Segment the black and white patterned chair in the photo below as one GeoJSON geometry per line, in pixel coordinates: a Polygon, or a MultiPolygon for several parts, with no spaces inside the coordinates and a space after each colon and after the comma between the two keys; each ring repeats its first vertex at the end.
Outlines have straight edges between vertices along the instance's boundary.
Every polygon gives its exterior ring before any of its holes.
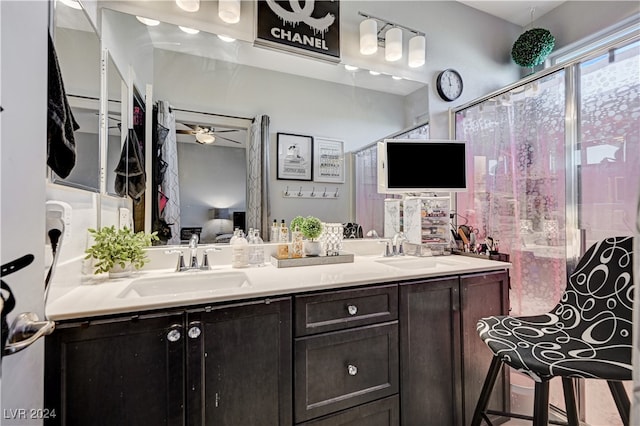
{"type": "Polygon", "coordinates": [[[633,272],[633,237],[612,237],[598,242],[588,249],[569,278],[568,283],[559,303],[547,314],[526,317],[496,316],[479,319],[477,326],[479,336],[493,352],[494,356],[477,403],[471,426],[480,426],[483,419],[490,425],[489,414],[533,419],[534,426],[548,425],[549,379],[561,376],[569,425],[579,425],[572,378],[606,379],[624,424],[629,425],[630,402],[621,381],[632,380],[632,314],[634,293],[633,272]],[[535,383],[533,418],[494,411],[487,408],[492,390],[503,364],[507,365],[532,377],[535,383]]]}

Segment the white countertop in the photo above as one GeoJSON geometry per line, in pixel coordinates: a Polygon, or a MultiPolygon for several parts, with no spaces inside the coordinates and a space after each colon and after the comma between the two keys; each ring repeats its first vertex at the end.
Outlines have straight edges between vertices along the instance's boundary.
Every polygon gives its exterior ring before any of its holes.
{"type": "Polygon", "coordinates": [[[85,275],[78,286],[49,302],[46,307],[47,318],[51,320],[67,320],[125,313],[138,313],[151,310],[182,307],[227,301],[264,297],[271,297],[296,293],[378,283],[508,269],[512,265],[508,263],[455,255],[418,258],[410,256],[389,258],[378,256],[356,256],[353,263],[281,268],[268,264],[262,267],[232,269],[230,265],[216,266],[210,271],[198,271],[176,272],[172,269],[145,270],[136,272],[129,278],[109,279],[106,274],[99,276],[85,275]],[[194,278],[199,280],[230,272],[245,272],[248,283],[241,287],[222,289],[207,289],[196,291],[185,291],[184,285],[194,278]],[[130,285],[158,277],[167,282],[174,277],[176,292],[141,297],[136,291],[130,291],[130,285]],[[409,263],[404,267],[390,266],[396,261],[409,263]]]}

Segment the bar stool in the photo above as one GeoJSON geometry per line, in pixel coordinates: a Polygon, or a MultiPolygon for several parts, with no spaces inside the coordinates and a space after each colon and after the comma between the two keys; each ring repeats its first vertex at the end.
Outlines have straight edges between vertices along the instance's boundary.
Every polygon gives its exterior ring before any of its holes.
{"type": "Polygon", "coordinates": [[[634,293],[633,270],[633,237],[611,237],[598,242],[588,249],[569,278],[568,283],[559,303],[549,312],[542,315],[522,317],[502,316],[493,316],[480,319],[476,325],[480,337],[494,354],[492,361],[476,406],[471,426],[480,426],[483,419],[490,425],[489,414],[533,420],[533,426],[546,426],[548,422],[549,380],[561,376],[569,426],[579,426],[573,378],[601,379],[607,381],[619,413],[625,426],[629,425],[630,402],[621,381],[632,380],[632,316],[634,293]],[[535,382],[533,417],[517,415],[487,409],[492,390],[501,369],[504,364],[530,376],[535,382]]]}

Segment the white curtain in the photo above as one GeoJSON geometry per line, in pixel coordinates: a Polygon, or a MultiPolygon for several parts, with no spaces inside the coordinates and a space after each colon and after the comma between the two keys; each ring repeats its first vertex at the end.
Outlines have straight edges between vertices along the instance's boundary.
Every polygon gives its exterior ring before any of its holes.
{"type": "Polygon", "coordinates": [[[162,159],[166,162],[166,168],[163,179],[160,184],[160,190],[168,199],[165,206],[161,211],[160,216],[171,228],[171,237],[166,244],[180,244],[180,198],[179,189],[178,158],[176,142],[175,116],[171,109],[169,102],[165,101],[158,101],[158,114],[157,119],[158,125],[163,127],[167,130],[165,138],[159,141],[161,154],[162,159]]]}

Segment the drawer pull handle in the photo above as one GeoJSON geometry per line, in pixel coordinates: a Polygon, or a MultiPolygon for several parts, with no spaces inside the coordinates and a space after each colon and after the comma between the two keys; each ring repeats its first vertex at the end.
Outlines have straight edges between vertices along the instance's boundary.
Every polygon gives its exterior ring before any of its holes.
{"type": "Polygon", "coordinates": [[[349,364],[347,368],[348,372],[349,375],[353,376],[357,375],[358,370],[356,366],[351,364],[349,364]]]}
{"type": "Polygon", "coordinates": [[[357,314],[358,309],[356,305],[351,305],[353,304],[349,305],[348,305],[347,309],[349,314],[352,315],[352,316],[357,314]]]}

